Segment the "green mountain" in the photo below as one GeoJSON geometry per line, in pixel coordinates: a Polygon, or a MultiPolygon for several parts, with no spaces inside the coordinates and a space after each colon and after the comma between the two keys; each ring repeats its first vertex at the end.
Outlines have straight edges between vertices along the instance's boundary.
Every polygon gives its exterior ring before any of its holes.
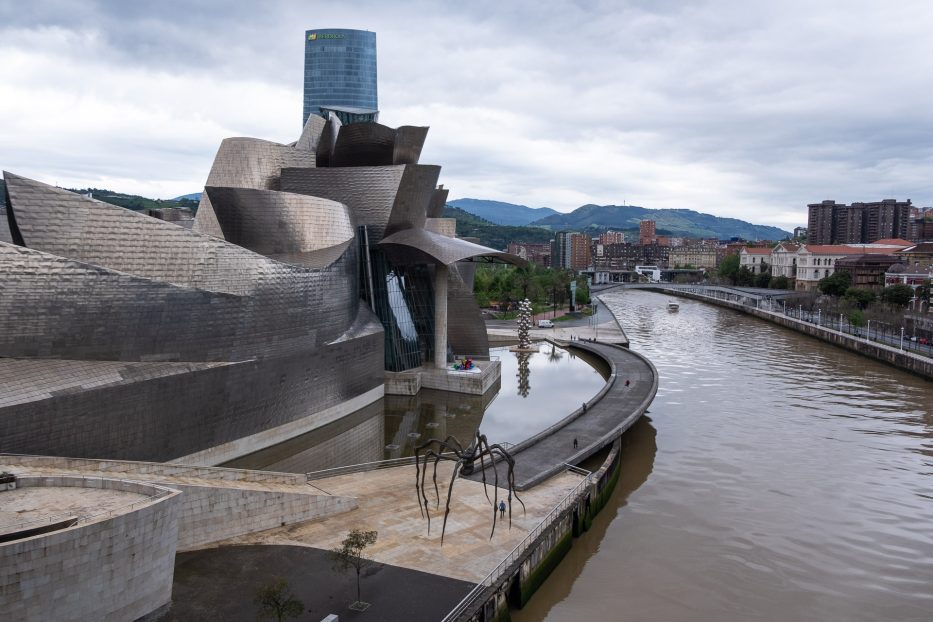
{"type": "Polygon", "coordinates": [[[654,220],[658,231],[673,236],[726,239],[738,237],[750,240],[777,240],[790,237],[791,233],[775,227],[753,224],[733,218],[724,218],[687,209],[649,209],[637,206],[602,206],[589,204],[581,207],[568,214],[555,214],[533,222],[533,226],[547,227],[553,231],[566,230],[637,230],[639,221],[645,219],[654,220]]]}
{"type": "Polygon", "coordinates": [[[494,249],[505,250],[509,242],[540,243],[549,243],[554,234],[547,229],[536,227],[508,226],[498,225],[457,207],[453,207],[448,203],[443,212],[443,217],[457,219],[456,231],[458,236],[478,238],[480,244],[494,249]]]}
{"type": "Polygon", "coordinates": [[[515,226],[523,226],[535,221],[559,213],[552,209],[544,207],[540,208],[532,208],[525,206],[496,201],[467,198],[450,201],[446,204],[455,207],[480,217],[493,224],[515,226]]]}
{"type": "Polygon", "coordinates": [[[94,199],[136,211],[143,211],[149,209],[172,208],[189,208],[196,212],[198,201],[183,197],[170,200],[151,199],[137,195],[130,195],[104,189],[88,188],[86,189],[69,189],[70,191],[85,195],[90,193],[94,199]]]}

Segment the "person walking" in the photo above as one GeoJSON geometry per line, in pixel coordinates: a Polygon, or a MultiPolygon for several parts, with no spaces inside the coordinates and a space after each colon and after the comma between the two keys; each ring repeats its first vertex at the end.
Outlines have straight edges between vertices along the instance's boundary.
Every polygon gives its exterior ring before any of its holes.
{"type": "Polygon", "coordinates": [[[627,379],[625,382],[625,386],[628,387],[630,386],[630,380],[627,379]]]}
{"type": "Polygon", "coordinates": [[[576,437],[574,437],[573,440],[573,448],[576,449],[578,448],[578,441],[576,437]]]}
{"type": "Polygon", "coordinates": [[[505,500],[500,500],[498,508],[500,513],[500,518],[503,518],[506,509],[506,505],[504,501],[505,500]]]}

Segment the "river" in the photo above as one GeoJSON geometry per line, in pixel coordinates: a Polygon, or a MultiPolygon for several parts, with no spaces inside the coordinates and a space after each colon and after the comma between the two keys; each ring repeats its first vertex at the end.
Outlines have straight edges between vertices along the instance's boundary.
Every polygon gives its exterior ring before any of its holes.
{"type": "Polygon", "coordinates": [[[624,438],[622,478],[610,502],[522,612],[512,612],[515,622],[579,620],[738,621],[758,620],[933,621],[933,385],[917,377],[743,314],[681,298],[679,313],[666,310],[667,297],[645,291],[604,293],[636,350],[650,358],[660,372],[660,388],[649,413],[624,438]]]}

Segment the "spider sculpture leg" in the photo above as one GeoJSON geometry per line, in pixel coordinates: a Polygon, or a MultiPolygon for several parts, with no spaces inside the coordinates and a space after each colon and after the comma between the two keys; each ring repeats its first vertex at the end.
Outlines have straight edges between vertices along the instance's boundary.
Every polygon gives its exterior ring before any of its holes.
{"type": "Polygon", "coordinates": [[[450,505],[453,486],[456,479],[459,473],[459,462],[458,464],[458,468],[455,468],[450,481],[448,489],[448,493],[446,501],[446,506],[442,528],[441,545],[443,545],[446,528],[447,519],[450,512],[450,505]]]}

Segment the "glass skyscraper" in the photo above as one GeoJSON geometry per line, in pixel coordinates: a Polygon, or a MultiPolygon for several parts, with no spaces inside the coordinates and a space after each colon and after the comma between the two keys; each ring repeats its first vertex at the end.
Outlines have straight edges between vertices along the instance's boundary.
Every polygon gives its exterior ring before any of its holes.
{"type": "Polygon", "coordinates": [[[378,108],[377,83],[376,32],[346,29],[320,29],[305,31],[305,64],[303,110],[303,125],[311,114],[321,114],[322,108],[335,110],[343,123],[365,120],[374,120],[378,108]]]}

